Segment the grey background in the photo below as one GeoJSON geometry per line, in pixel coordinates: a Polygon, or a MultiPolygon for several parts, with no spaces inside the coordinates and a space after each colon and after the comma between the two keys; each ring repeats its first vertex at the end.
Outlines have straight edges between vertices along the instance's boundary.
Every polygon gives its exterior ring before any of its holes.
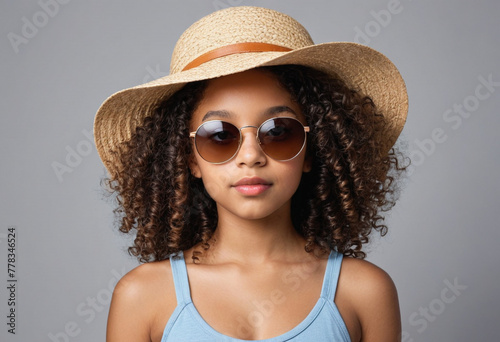
{"type": "Polygon", "coordinates": [[[111,291],[118,277],[138,264],[124,252],[129,240],[119,234],[113,224],[112,206],[103,196],[99,183],[105,171],[89,138],[95,112],[104,99],[114,92],[168,74],[171,51],[180,34],[194,21],[219,8],[235,5],[254,4],[280,10],[296,18],[308,29],[316,43],[332,41],[360,41],[386,54],[398,67],[407,83],[410,99],[408,120],[399,143],[414,159],[414,165],[398,204],[388,218],[390,233],[383,239],[375,238],[369,249],[369,259],[389,272],[398,287],[405,341],[498,341],[500,314],[498,289],[500,252],[498,246],[499,157],[498,142],[500,85],[480,89],[481,101],[474,95],[482,77],[500,83],[500,2],[492,0],[400,1],[396,13],[375,19],[396,0],[359,1],[246,1],[242,0],[172,1],[72,1],[44,10],[40,4],[54,1],[3,1],[0,10],[1,92],[0,113],[0,340],[8,341],[103,341],[111,291]],[[7,228],[17,227],[17,335],[7,334],[7,228]],[[11,33],[21,36],[25,22],[37,20],[40,28],[15,49],[8,38],[11,33]],[[472,109],[459,121],[453,105],[465,103],[472,109]],[[53,165],[65,165],[68,171],[57,176],[53,165]],[[430,142],[436,128],[434,148],[430,142]],[[446,288],[455,283],[454,293],[446,288]]]}

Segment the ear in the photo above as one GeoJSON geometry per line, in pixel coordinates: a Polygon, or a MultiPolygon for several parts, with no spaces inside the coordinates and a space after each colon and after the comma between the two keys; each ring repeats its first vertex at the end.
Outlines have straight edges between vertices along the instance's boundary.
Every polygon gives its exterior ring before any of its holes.
{"type": "Polygon", "coordinates": [[[304,161],[303,168],[303,172],[306,173],[310,172],[312,168],[312,157],[308,154],[307,154],[304,161]]]}
{"type": "Polygon", "coordinates": [[[189,168],[192,175],[197,178],[201,178],[201,171],[194,155],[195,154],[192,154],[189,161],[189,168]]]}

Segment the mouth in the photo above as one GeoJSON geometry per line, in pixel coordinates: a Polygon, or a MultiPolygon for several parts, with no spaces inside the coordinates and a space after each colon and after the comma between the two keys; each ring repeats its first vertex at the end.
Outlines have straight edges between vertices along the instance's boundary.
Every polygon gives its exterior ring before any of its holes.
{"type": "Polygon", "coordinates": [[[240,180],[232,186],[237,190],[237,191],[245,195],[252,196],[258,195],[264,192],[272,186],[272,183],[260,178],[256,177],[250,178],[244,178],[240,180]]]}

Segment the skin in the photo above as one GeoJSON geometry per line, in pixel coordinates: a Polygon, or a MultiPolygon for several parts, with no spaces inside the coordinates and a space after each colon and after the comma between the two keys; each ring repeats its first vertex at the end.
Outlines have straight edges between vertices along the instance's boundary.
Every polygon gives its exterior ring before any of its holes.
{"type": "MultiPolygon", "coordinates": [[[[305,241],[294,231],[290,214],[291,197],[299,185],[302,173],[310,171],[311,163],[304,149],[294,160],[283,162],[275,161],[264,154],[255,139],[256,128],[242,129],[243,141],[238,154],[230,161],[217,165],[206,162],[195,151],[191,166],[191,172],[202,179],[208,192],[216,202],[219,220],[210,248],[196,265],[192,263],[191,256],[197,245],[184,252],[193,302],[198,311],[207,323],[220,333],[240,339],[255,340],[275,337],[292,329],[306,317],[318,300],[325,272],[327,256],[320,257],[304,251],[305,241]],[[243,178],[257,176],[267,181],[271,187],[256,196],[237,192],[234,184],[243,178]],[[264,319],[252,316],[260,302],[269,304],[259,312],[266,314],[264,319]]],[[[107,342],[160,342],[166,323],[177,305],[169,260],[140,265],[128,273],[118,283],[114,291],[108,318],[107,342]]],[[[352,341],[375,342],[388,342],[400,340],[401,327],[397,291],[391,279],[382,269],[366,261],[345,257],[341,269],[336,295],[334,301],[345,322],[352,341]]],[[[193,114],[190,124],[192,132],[205,120],[222,119],[240,127],[248,125],[257,126],[270,117],[265,110],[278,106],[288,106],[292,111],[275,113],[270,116],[294,116],[306,125],[305,119],[287,91],[283,89],[271,75],[261,71],[252,70],[211,80],[201,102],[193,114]],[[212,114],[207,113],[222,110],[227,112],[212,114]]]]}

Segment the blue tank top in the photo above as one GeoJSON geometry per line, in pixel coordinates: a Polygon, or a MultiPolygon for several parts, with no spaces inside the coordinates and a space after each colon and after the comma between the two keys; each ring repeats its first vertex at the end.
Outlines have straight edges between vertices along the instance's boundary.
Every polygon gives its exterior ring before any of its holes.
{"type": "MultiPolygon", "coordinates": [[[[345,324],[334,302],[335,295],[342,259],[342,254],[332,251],[329,256],[325,273],[320,297],[312,310],[302,322],[287,332],[276,337],[260,340],[262,342],[300,341],[309,342],[351,342],[350,337],[345,324]]],[[[227,342],[248,341],[227,336],[216,331],[199,314],[191,299],[186,265],[182,252],[177,256],[171,256],[170,259],[177,301],[177,306],[166,325],[161,342],[207,342],[222,341],[227,342]]]]}

